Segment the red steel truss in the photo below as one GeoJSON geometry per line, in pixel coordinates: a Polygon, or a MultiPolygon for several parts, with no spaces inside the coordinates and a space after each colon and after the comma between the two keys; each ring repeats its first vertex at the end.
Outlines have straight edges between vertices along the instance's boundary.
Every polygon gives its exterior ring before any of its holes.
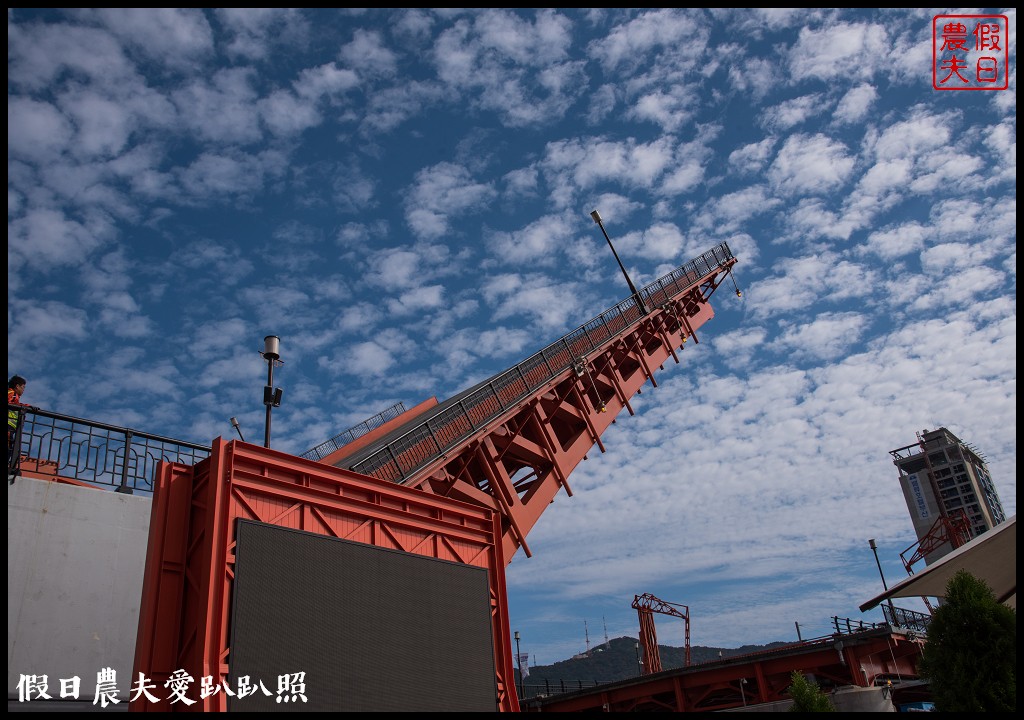
{"type": "Polygon", "coordinates": [[[508,562],[519,548],[531,556],[526,537],[560,489],[572,496],[568,478],[576,466],[595,448],[606,451],[601,438],[623,409],[633,414],[630,400],[648,381],[657,388],[655,373],[669,358],[679,364],[679,353],[688,339],[698,343],[695,331],[715,315],[708,299],[730,273],[736,259],[724,243],[639,291],[649,312],[645,314],[631,297],[512,369],[440,405],[418,407],[379,429],[371,439],[323,458],[323,462],[489,508],[501,517],[504,556],[508,562]]]}
{"type": "Polygon", "coordinates": [[[632,607],[638,611],[640,630],[640,642],[644,649],[644,659],[643,674],[647,675],[663,671],[653,615],[657,613],[669,615],[685,619],[685,654],[684,667],[689,667],[691,663],[690,642],[690,626],[688,606],[663,601],[649,593],[639,596],[635,596],[632,607]]]}

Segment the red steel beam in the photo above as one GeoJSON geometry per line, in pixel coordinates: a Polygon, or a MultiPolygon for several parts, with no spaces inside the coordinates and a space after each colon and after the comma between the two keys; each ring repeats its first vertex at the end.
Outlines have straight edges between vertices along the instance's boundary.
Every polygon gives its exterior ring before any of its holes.
{"type": "MultiPolygon", "coordinates": [[[[584,358],[585,372],[578,376],[571,366],[546,383],[525,401],[481,426],[467,440],[421,468],[403,483],[440,495],[479,502],[501,514],[505,556],[508,562],[520,547],[530,556],[525,538],[562,487],[571,496],[568,479],[575,467],[596,447],[604,453],[602,437],[622,410],[633,412],[628,402],[649,380],[654,383],[653,368],[660,368],[670,357],[679,363],[677,353],[691,334],[715,315],[705,295],[706,288],[697,285],[646,317],[641,318],[584,358]],[[527,476],[532,479],[519,484],[512,480],[527,476]]],[[[724,273],[708,281],[713,284],[724,279],[724,273]]]]}

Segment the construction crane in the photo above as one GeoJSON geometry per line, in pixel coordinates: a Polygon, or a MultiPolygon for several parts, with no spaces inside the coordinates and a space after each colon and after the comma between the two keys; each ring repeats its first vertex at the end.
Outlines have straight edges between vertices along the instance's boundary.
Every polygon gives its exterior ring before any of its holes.
{"type": "Polygon", "coordinates": [[[440,495],[484,506],[496,512],[502,521],[504,557],[508,563],[520,548],[530,557],[527,535],[560,490],[571,496],[570,473],[596,447],[605,452],[602,436],[623,409],[634,415],[630,401],[648,381],[657,388],[654,372],[670,358],[679,364],[679,353],[687,341],[698,342],[696,331],[715,315],[709,298],[731,274],[737,260],[724,242],[665,275],[513,367],[439,404],[433,397],[367,435],[319,459],[328,464],[440,495]]]}
{"type": "MultiPolygon", "coordinates": [[[[914,575],[913,566],[918,562],[925,559],[935,551],[948,545],[954,550],[964,545],[971,540],[970,522],[963,509],[958,508],[938,517],[927,533],[901,553],[900,557],[909,576],[914,575]]],[[[935,610],[926,596],[921,598],[930,612],[935,610]]]]}
{"type": "Polygon", "coordinates": [[[663,601],[649,593],[634,597],[632,607],[638,611],[640,630],[640,642],[644,650],[643,674],[650,674],[660,672],[662,667],[654,620],[654,612],[681,618],[685,621],[685,652],[684,667],[689,667],[691,663],[690,644],[690,631],[689,610],[688,606],[663,601]]]}

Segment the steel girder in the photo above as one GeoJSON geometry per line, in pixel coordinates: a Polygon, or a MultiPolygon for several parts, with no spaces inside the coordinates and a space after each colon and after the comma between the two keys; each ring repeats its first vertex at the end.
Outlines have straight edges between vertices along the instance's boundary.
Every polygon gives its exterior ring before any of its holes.
{"type": "Polygon", "coordinates": [[[532,555],[526,537],[560,489],[572,496],[569,475],[595,448],[604,453],[602,437],[623,409],[634,415],[630,401],[648,382],[657,387],[654,373],[670,358],[679,364],[679,353],[689,339],[697,343],[696,330],[715,315],[709,300],[734,264],[734,259],[683,292],[663,300],[651,313],[640,317],[596,349],[578,357],[573,364],[532,393],[528,398],[476,430],[471,436],[407,478],[403,484],[448,497],[480,504],[497,512],[502,519],[504,555],[508,562],[520,547],[528,557],[532,555]]]}

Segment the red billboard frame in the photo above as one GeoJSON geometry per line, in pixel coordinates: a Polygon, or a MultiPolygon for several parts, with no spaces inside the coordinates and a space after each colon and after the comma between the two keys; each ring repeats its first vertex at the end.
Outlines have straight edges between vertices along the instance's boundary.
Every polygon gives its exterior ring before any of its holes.
{"type": "Polygon", "coordinates": [[[488,571],[498,710],[518,712],[519,706],[515,691],[500,521],[491,510],[247,443],[215,439],[210,457],[193,467],[163,462],[157,470],[133,673],[133,685],[141,676],[160,693],[173,673],[183,669],[195,682],[187,696],[196,703],[151,702],[144,694],[130,702],[131,711],[226,711],[225,691],[199,698],[200,679],[210,677],[214,687],[229,683],[230,649],[229,621],[235,565],[234,558],[236,520],[240,518],[483,568],[488,571]]]}

